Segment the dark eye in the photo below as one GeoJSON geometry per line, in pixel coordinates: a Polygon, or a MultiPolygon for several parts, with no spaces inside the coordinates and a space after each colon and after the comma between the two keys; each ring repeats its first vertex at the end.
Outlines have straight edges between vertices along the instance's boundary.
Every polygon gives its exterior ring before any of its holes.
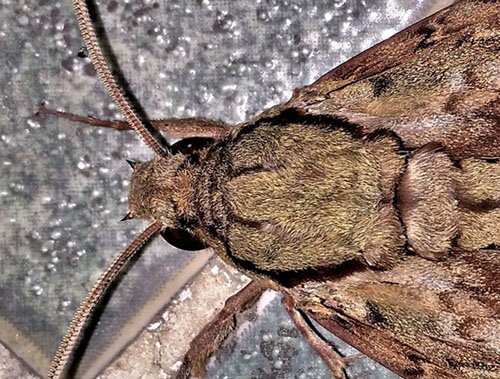
{"type": "Polygon", "coordinates": [[[163,232],[161,233],[162,237],[170,244],[175,247],[184,250],[191,251],[195,251],[204,249],[207,247],[199,240],[190,233],[184,230],[180,229],[172,229],[168,228],[163,232]]]}

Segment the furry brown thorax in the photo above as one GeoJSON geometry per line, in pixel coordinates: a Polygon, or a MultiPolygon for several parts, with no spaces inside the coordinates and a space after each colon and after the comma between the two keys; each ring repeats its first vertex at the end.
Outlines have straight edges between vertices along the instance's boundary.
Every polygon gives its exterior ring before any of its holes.
{"type": "MultiPolygon", "coordinates": [[[[409,156],[400,152],[399,142],[393,135],[381,133],[358,138],[348,129],[324,124],[282,123],[261,123],[243,128],[238,134],[196,154],[196,159],[179,153],[163,159],[159,157],[136,167],[132,176],[129,203],[133,216],[162,222],[166,227],[187,229],[227,260],[237,265],[247,264],[261,272],[298,270],[336,266],[351,260],[361,261],[372,267],[389,268],[401,258],[406,244],[419,255],[432,259],[442,258],[454,244],[466,248],[478,248],[478,244],[493,243],[500,240],[496,235],[481,234],[481,239],[471,237],[480,226],[479,213],[459,208],[459,201],[479,202],[499,195],[494,193],[469,194],[467,188],[478,188],[484,175],[499,183],[500,171],[497,166],[475,159],[459,170],[444,151],[435,146],[425,147],[409,156]]],[[[499,218],[499,211],[489,216],[499,218]]]]}

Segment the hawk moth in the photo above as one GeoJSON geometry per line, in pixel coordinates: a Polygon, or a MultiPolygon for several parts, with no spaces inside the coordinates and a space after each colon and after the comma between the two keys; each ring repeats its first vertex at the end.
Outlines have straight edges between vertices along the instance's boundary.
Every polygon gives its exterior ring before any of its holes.
{"type": "MultiPolygon", "coordinates": [[[[285,293],[287,307],[298,325],[303,325],[298,309],[404,377],[499,377],[498,318],[497,212],[499,169],[494,158],[498,157],[498,90],[499,2],[463,1],[413,26],[331,71],[312,85],[296,91],[292,99],[235,128],[199,119],[158,125],[185,138],[200,137],[200,129],[211,140],[182,142],[164,150],[124,105],[129,125],[134,124],[159,157],[134,167],[130,200],[131,216],[148,218],[156,221],[125,253],[133,253],[151,234],[166,227],[170,241],[181,230],[191,234],[257,281],[244,291],[249,302],[266,286],[285,293]]],[[[107,274],[81,310],[50,375],[58,375],[88,313],[113,274],[107,274]]],[[[199,340],[212,336],[213,345],[200,352],[198,342],[188,354],[181,375],[201,374],[204,357],[217,345],[218,338],[209,327],[199,340]]],[[[341,361],[306,330],[299,326],[339,377],[341,361]]]]}

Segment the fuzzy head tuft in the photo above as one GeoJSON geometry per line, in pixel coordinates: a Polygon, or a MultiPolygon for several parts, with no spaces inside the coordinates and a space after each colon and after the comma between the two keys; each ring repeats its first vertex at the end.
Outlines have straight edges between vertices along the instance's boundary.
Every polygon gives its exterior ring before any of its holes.
{"type": "Polygon", "coordinates": [[[176,189],[176,177],[180,167],[183,162],[185,157],[181,154],[164,157],[158,156],[147,162],[143,163],[137,163],[134,167],[131,179],[129,198],[129,207],[131,214],[134,218],[138,218],[162,222],[165,226],[172,227],[177,227],[177,217],[173,200],[173,196],[176,189]]]}

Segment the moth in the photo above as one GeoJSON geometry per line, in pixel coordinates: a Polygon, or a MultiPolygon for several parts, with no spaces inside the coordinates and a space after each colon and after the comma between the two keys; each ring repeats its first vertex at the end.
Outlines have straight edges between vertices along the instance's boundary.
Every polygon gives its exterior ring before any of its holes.
{"type": "Polygon", "coordinates": [[[148,124],[139,119],[120,90],[102,54],[84,0],[74,0],[75,13],[93,63],[104,84],[127,120],[112,127],[135,130],[156,155],[149,163],[130,163],[133,167],[127,218],[144,218],[153,223],[122,252],[95,285],[78,310],[52,364],[48,378],[65,377],[70,359],[95,305],[125,262],[131,258],[149,238],[160,232],[174,245],[188,242],[191,249],[209,245],[227,264],[234,265],[254,281],[227,302],[225,308],[194,340],[177,377],[202,376],[207,360],[233,329],[233,315],[253,305],[267,287],[284,293],[284,305],[298,328],[331,369],[334,377],[344,377],[345,360],[308,326],[310,317],[350,344],[405,378],[500,378],[500,196],[500,1],[463,0],[425,19],[337,67],[311,85],[295,91],[291,99],[234,128],[208,119],[188,119],[148,124]],[[162,142],[150,126],[184,138],[172,147],[162,142]]]}

